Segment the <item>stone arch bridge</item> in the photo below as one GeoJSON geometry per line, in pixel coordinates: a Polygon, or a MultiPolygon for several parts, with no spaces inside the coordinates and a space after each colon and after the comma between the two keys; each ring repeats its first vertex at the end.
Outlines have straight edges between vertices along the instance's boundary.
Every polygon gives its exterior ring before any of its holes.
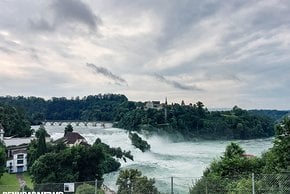
{"type": "Polygon", "coordinates": [[[42,122],[43,125],[46,126],[50,125],[51,126],[65,126],[71,124],[69,125],[76,126],[89,126],[96,127],[109,128],[113,126],[113,122],[101,121],[91,121],[73,120],[47,120],[42,122]]]}

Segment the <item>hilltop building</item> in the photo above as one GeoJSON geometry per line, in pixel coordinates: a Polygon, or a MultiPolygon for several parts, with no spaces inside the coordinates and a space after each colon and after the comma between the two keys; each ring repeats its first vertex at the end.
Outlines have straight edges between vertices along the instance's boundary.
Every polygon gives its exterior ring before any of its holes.
{"type": "Polygon", "coordinates": [[[152,109],[161,110],[167,105],[167,96],[165,99],[165,103],[161,103],[160,101],[146,101],[145,103],[144,110],[152,109]]]}

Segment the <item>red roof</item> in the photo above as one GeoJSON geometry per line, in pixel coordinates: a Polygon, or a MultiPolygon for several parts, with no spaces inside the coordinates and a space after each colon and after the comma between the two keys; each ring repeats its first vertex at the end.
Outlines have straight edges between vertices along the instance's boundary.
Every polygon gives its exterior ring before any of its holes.
{"type": "Polygon", "coordinates": [[[77,140],[85,140],[85,138],[78,133],[74,132],[67,132],[64,136],[64,137],[56,141],[62,141],[67,144],[75,144],[77,140]]]}

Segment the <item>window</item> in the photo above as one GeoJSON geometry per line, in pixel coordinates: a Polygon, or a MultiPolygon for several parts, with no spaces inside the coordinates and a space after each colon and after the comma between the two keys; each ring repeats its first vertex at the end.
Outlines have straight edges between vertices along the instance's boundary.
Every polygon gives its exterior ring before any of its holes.
{"type": "Polygon", "coordinates": [[[24,162],[24,160],[17,160],[17,164],[23,164],[24,162]]]}
{"type": "Polygon", "coordinates": [[[19,154],[18,156],[17,154],[17,159],[23,159],[24,157],[24,155],[23,154],[19,154]]]}

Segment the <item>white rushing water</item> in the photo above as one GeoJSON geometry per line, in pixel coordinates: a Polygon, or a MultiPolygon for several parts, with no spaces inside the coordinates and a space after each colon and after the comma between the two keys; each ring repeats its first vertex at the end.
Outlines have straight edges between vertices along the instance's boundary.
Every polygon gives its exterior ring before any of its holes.
{"type": "MultiPolygon", "coordinates": [[[[97,137],[112,147],[120,147],[126,151],[130,150],[134,157],[134,161],[127,160],[127,163],[121,160],[120,161],[122,165],[121,168],[136,168],[143,172],[141,173],[151,178],[155,178],[158,189],[164,192],[170,192],[170,177],[174,177],[174,183],[175,193],[188,193],[188,189],[192,184],[193,180],[201,176],[203,172],[213,159],[217,158],[222,155],[226,147],[231,141],[211,141],[179,142],[172,142],[169,138],[157,136],[145,137],[141,135],[151,146],[151,151],[143,153],[138,149],[131,145],[131,142],[126,131],[122,129],[114,128],[107,128],[87,126],[73,126],[75,132],[78,132],[87,139],[88,143],[93,144],[97,137]]],[[[244,140],[237,141],[246,151],[247,154],[259,155],[272,146],[272,138],[266,139],[244,140]]],[[[54,126],[46,125],[45,127],[47,131],[53,139],[57,139],[63,136],[65,125],[61,126],[54,126]]],[[[116,190],[117,186],[115,184],[118,174],[118,172],[115,172],[104,175],[106,185],[116,190]]]]}

